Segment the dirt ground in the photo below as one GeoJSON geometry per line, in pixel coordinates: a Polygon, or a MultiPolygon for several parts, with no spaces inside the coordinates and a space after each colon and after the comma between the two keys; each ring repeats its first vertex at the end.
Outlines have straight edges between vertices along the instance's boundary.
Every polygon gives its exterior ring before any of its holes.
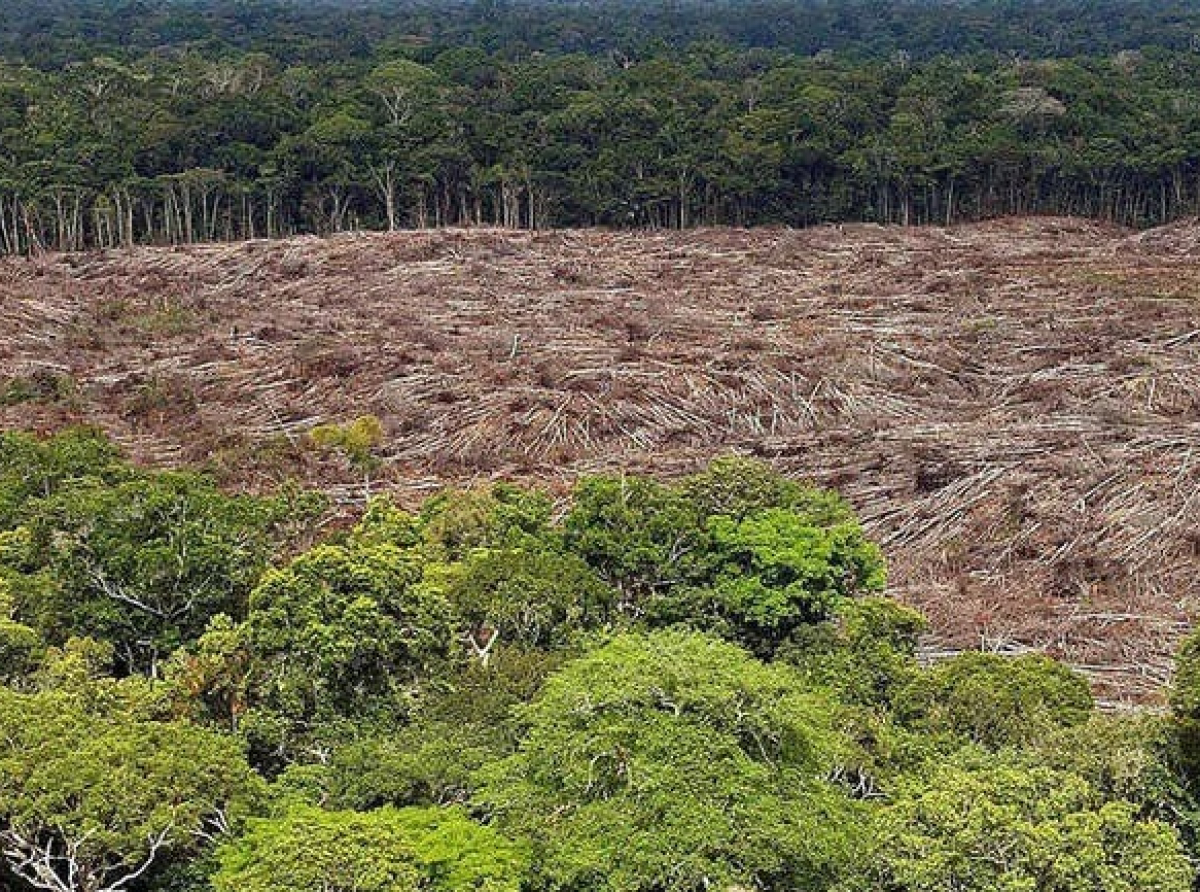
{"type": "Polygon", "coordinates": [[[1200,607],[1200,222],[1136,234],[1075,219],[1027,219],[951,228],[830,227],[807,230],[702,230],[682,233],[442,231],[0,259],[0,426],[49,429],[80,422],[100,425],[143,463],[206,465],[232,485],[258,489],[293,476],[321,486],[349,506],[363,498],[362,473],[304,438],[314,425],[373,413],[385,426],[374,487],[413,502],[441,484],[517,478],[561,490],[582,473],[623,468],[669,475],[694,469],[716,454],[744,452],[844,493],[890,556],[892,593],[925,610],[933,624],[927,656],[969,647],[1047,650],[1089,673],[1100,696],[1114,704],[1156,701],[1168,676],[1171,651],[1200,607]]]}

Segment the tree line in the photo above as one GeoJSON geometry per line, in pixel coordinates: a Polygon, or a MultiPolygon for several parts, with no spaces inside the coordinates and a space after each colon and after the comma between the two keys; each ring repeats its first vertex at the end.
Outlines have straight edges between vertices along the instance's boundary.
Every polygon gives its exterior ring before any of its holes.
{"type": "Polygon", "coordinates": [[[50,438],[0,433],[0,883],[5,889],[59,892],[472,892],[705,892],[717,887],[840,892],[1019,889],[1035,892],[1184,892],[1193,886],[1200,774],[1200,636],[1182,648],[1170,714],[1098,714],[1084,679],[1046,657],[967,653],[923,668],[914,656],[924,618],[884,596],[885,561],[839,497],[780,476],[764,464],[729,457],[671,483],[633,475],[584,478],[565,501],[507,485],[437,494],[411,513],[380,497],[353,524],[331,532],[322,498],[293,488],[258,496],[226,494],[200,473],[139,471],[95,432],[67,431],[50,438]]]}
{"type": "Polygon", "coordinates": [[[1032,58],[1106,54],[1154,46],[1179,51],[1194,49],[1200,39],[1200,10],[1193,0],[793,0],[682,0],[644,4],[635,0],[578,0],[568,3],[539,0],[259,0],[8,0],[0,10],[0,53],[48,70],[99,53],[158,51],[165,47],[183,47],[214,53],[261,50],[289,64],[355,60],[388,47],[422,47],[435,52],[468,44],[514,58],[539,52],[601,54],[714,41],[744,49],[767,48],[805,56],[828,51],[875,59],[901,51],[923,60],[937,55],[988,52],[1032,58]]]}
{"type": "MultiPolygon", "coordinates": [[[[145,50],[108,48],[102,34],[52,65],[40,67],[11,54],[0,66],[0,250],[6,253],[244,239],[351,230],[462,225],[511,227],[761,225],[801,226],[824,222],[952,223],[1010,214],[1067,214],[1147,226],[1200,212],[1200,105],[1195,96],[1200,54],[1186,49],[1126,49],[1112,54],[1034,59],[988,52],[965,55],[801,53],[713,39],[680,47],[666,42],[603,52],[488,50],[484,44],[386,41],[304,61],[252,45],[245,49],[182,40],[145,50]]],[[[325,9],[326,22],[353,21],[355,11],[325,9]]]]}

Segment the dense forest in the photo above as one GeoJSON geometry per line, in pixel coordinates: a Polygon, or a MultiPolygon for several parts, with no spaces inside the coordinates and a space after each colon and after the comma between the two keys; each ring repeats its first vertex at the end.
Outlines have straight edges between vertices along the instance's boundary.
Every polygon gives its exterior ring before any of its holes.
{"type": "MultiPolygon", "coordinates": [[[[79,429],[45,439],[19,433],[0,434],[0,887],[58,892],[468,892],[705,892],[711,890],[1186,892],[1195,880],[1200,762],[1200,636],[1184,643],[1169,714],[1099,714],[1083,679],[1046,657],[967,653],[923,667],[914,656],[923,617],[884,596],[885,562],[841,499],[735,457],[672,483],[628,475],[584,478],[565,499],[508,486],[439,493],[413,513],[377,497],[351,525],[333,525],[323,498],[295,488],[257,496],[225,494],[201,473],[139,471],[99,434],[79,429]]],[[[340,428],[351,451],[366,422],[340,428]]]]}
{"type": "MultiPolygon", "coordinates": [[[[4,892],[1187,892],[1200,887],[1200,630],[1184,639],[1161,711],[1102,712],[1083,675],[1041,653],[926,652],[924,616],[888,595],[886,557],[841,497],[735,455],[670,479],[623,473],[589,475],[551,492],[501,483],[432,492],[418,505],[378,491],[382,422],[367,415],[295,432],[293,455],[339,462],[364,485],[339,504],[294,482],[231,493],[203,469],[146,470],[96,430],[0,431],[0,889],[4,892]]],[[[666,227],[955,222],[1006,214],[1074,214],[1146,226],[1200,210],[1200,3],[1139,0],[746,0],[545,2],[386,0],[5,0],[0,6],[0,255],[414,227],[666,227]]],[[[73,380],[42,372],[10,381],[0,400],[17,406],[73,380]]]]}
{"type": "Polygon", "coordinates": [[[0,8],[0,252],[284,236],[295,233],[453,225],[670,227],[872,221],[912,224],[1034,213],[1082,215],[1144,226],[1200,212],[1200,4],[1110,2],[786,2],[642,4],[617,0],[575,4],[497,2],[215,3],[10,2],[0,8]]]}

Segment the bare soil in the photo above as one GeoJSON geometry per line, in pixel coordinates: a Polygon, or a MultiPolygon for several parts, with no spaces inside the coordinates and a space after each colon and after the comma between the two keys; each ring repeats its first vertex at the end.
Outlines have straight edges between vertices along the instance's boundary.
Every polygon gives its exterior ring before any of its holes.
{"type": "Polygon", "coordinates": [[[95,423],[151,466],[204,464],[231,484],[258,490],[293,476],[324,488],[349,505],[363,498],[362,475],[341,458],[311,446],[303,435],[316,424],[374,413],[387,431],[374,486],[413,502],[434,486],[511,477],[561,489],[581,474],[621,468],[677,475],[729,451],[752,454],[845,494],[890,556],[892,593],[925,610],[933,623],[928,656],[968,647],[1046,650],[1088,672],[1102,697],[1118,705],[1159,699],[1176,643],[1200,607],[1200,222],[1137,234],[1074,219],[1024,219],[953,228],[826,227],[803,231],[574,232],[437,231],[35,257],[0,261],[0,426],[52,430],[71,423],[95,423]]]}

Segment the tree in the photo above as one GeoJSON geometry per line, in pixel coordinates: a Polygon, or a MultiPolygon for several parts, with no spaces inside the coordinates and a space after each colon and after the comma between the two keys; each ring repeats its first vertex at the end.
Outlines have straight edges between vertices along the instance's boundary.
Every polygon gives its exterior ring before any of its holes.
{"type": "Polygon", "coordinates": [[[732,644],[698,634],[661,632],[622,636],[572,662],[550,678],[539,696],[521,714],[527,730],[516,754],[486,769],[479,800],[503,825],[534,840],[537,882],[553,888],[584,890],[695,890],[741,886],[771,889],[828,887],[853,848],[854,807],[826,778],[838,760],[842,740],[834,729],[835,706],[807,689],[788,668],[761,664],[732,644]]]}
{"type": "Polygon", "coordinates": [[[491,654],[499,647],[514,645],[547,649],[564,646],[583,634],[605,624],[614,595],[579,557],[555,549],[554,536],[544,543],[532,542],[528,546],[499,549],[474,549],[463,560],[432,574],[461,618],[462,636],[472,655],[486,665],[491,654]]]}
{"type": "Polygon", "coordinates": [[[438,88],[440,78],[434,70],[413,61],[401,58],[389,61],[374,68],[366,78],[366,86],[371,93],[378,97],[387,112],[389,123],[392,127],[401,127],[409,122],[421,105],[429,102],[438,88]]]}
{"type": "Polygon", "coordinates": [[[362,547],[318,546],[303,554],[281,569],[269,572],[251,594],[247,623],[250,646],[261,667],[257,703],[283,716],[299,729],[343,717],[361,719],[378,710],[390,716],[403,711],[423,689],[431,673],[452,654],[456,629],[452,606],[436,588],[421,585],[422,567],[418,557],[394,546],[382,544],[362,547]]]}
{"type": "Polygon", "coordinates": [[[1094,705],[1086,680],[1063,665],[1042,655],[1027,655],[1014,658],[975,652],[970,652],[938,664],[919,676],[896,695],[895,710],[898,720],[929,734],[948,734],[991,748],[1023,745],[1047,731],[1087,721],[1094,705]]]}
{"type": "MultiPolygon", "coordinates": [[[[45,648],[42,638],[35,630],[13,618],[13,604],[7,581],[0,575],[0,684],[12,685],[31,673],[37,664],[45,648]]],[[[0,539],[0,550],[4,546],[0,539]]]]}
{"type": "Polygon", "coordinates": [[[320,500],[226,495],[205,477],[183,473],[125,474],[113,482],[93,479],[65,482],[47,498],[27,502],[22,510],[27,545],[17,562],[6,566],[19,615],[55,643],[74,635],[93,635],[113,642],[124,671],[156,674],[161,660],[176,647],[197,637],[215,614],[244,615],[247,594],[265,569],[272,550],[287,536],[286,527],[312,514],[320,500]]]}
{"type": "Polygon", "coordinates": [[[252,821],[244,837],[223,847],[219,855],[220,867],[211,880],[216,892],[457,892],[518,892],[526,869],[526,857],[522,849],[488,827],[477,824],[458,809],[381,809],[367,813],[328,811],[300,805],[281,818],[252,821]]]}
{"type": "Polygon", "coordinates": [[[897,693],[915,678],[920,671],[915,656],[918,636],[927,628],[927,622],[920,613],[885,597],[865,597],[841,602],[827,621],[807,626],[798,632],[777,656],[797,666],[814,684],[829,687],[844,703],[889,710],[897,693]]]}
{"type": "Polygon", "coordinates": [[[647,602],[658,593],[691,580],[698,572],[697,562],[707,545],[702,516],[696,505],[671,486],[640,477],[589,477],[575,487],[571,508],[564,525],[567,545],[591,565],[602,578],[619,591],[623,608],[636,616],[644,610],[647,602]]]}
{"type": "Polygon", "coordinates": [[[527,704],[537,694],[548,675],[564,663],[564,654],[509,647],[498,650],[486,666],[477,661],[468,662],[429,693],[407,725],[383,729],[375,736],[365,736],[334,748],[324,763],[290,765],[276,783],[307,803],[332,808],[369,809],[384,806],[443,806],[469,803],[481,779],[480,768],[513,753],[520,738],[514,708],[527,704]]]}
{"type": "Polygon", "coordinates": [[[1175,733],[1183,768],[1193,789],[1200,790],[1200,630],[1193,630],[1180,644],[1175,657],[1174,676],[1169,692],[1169,697],[1175,733]]]}
{"type": "Polygon", "coordinates": [[[827,619],[841,600],[882,589],[885,567],[878,547],[867,541],[849,508],[836,495],[789,481],[762,463],[733,458],[716,461],[706,470],[673,485],[636,477],[586,479],[576,487],[572,508],[564,523],[564,541],[620,593],[619,604],[627,615],[653,626],[685,625],[720,634],[768,657],[801,626],[827,619]]]}
{"type": "Polygon", "coordinates": [[[66,486],[78,485],[79,481],[89,479],[110,483],[130,477],[130,471],[119,462],[117,449],[99,432],[84,427],[64,431],[50,438],[40,439],[30,434],[19,432],[0,432],[0,530],[10,529],[26,521],[28,508],[39,499],[48,498],[66,486]]]}
{"type": "Polygon", "coordinates": [[[336,449],[343,453],[351,465],[364,476],[364,488],[369,498],[371,474],[379,467],[380,462],[374,452],[383,441],[384,433],[382,425],[377,416],[365,415],[345,424],[328,423],[316,426],[309,433],[309,438],[313,444],[324,449],[336,449]]]}
{"type": "Polygon", "coordinates": [[[170,858],[188,855],[228,831],[240,805],[254,794],[258,784],[234,740],[182,723],[147,720],[129,709],[94,710],[70,689],[20,695],[0,687],[0,849],[10,870],[30,885],[51,892],[118,892],[170,858]]]}
{"type": "Polygon", "coordinates": [[[1025,890],[1032,892],[1183,892],[1191,887],[1192,871],[1173,828],[1162,822],[1139,819],[1136,806],[1124,801],[1102,802],[1085,780],[1069,773],[969,756],[939,768],[927,782],[912,781],[878,815],[870,831],[876,843],[861,859],[862,873],[843,887],[844,891],[888,889],[897,892],[951,892],[964,889],[1025,890]]]}
{"type": "Polygon", "coordinates": [[[203,635],[193,644],[175,651],[166,665],[164,673],[177,714],[187,717],[198,724],[206,725],[231,733],[239,733],[242,719],[250,708],[260,683],[261,667],[250,644],[250,633],[246,623],[236,623],[227,615],[219,614],[211,620],[203,635]]]}
{"type": "Polygon", "coordinates": [[[1151,713],[1119,714],[1096,713],[1086,722],[1055,730],[1038,741],[1025,758],[1028,764],[1046,766],[1084,778],[1104,801],[1124,800],[1137,805],[1140,817],[1150,817],[1173,824],[1187,843],[1193,847],[1200,836],[1200,817],[1194,787],[1183,772],[1176,729],[1170,717],[1151,713]]]}
{"type": "Polygon", "coordinates": [[[550,527],[555,503],[543,492],[526,490],[510,485],[500,484],[485,490],[448,491],[434,496],[423,505],[418,518],[420,537],[424,544],[423,551],[432,559],[447,562],[460,561],[474,550],[529,547],[557,542],[558,532],[550,527]]]}
{"type": "Polygon", "coordinates": [[[771,508],[740,520],[718,515],[707,522],[716,569],[710,584],[685,591],[674,604],[669,598],[659,613],[684,620],[690,614],[711,617],[711,628],[767,657],[802,626],[828,618],[844,598],[882,590],[886,573],[879,547],[868,541],[855,521],[828,526],[817,525],[797,511],[784,508],[771,508]]]}
{"type": "Polygon", "coordinates": [[[1173,682],[1169,694],[1170,704],[1176,717],[1186,720],[1200,721],[1200,630],[1193,630],[1179,645],[1175,659],[1173,682]]]}

